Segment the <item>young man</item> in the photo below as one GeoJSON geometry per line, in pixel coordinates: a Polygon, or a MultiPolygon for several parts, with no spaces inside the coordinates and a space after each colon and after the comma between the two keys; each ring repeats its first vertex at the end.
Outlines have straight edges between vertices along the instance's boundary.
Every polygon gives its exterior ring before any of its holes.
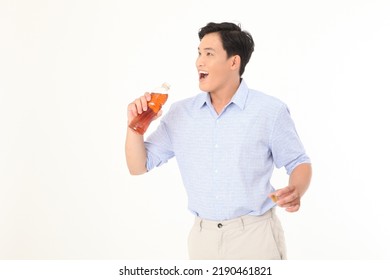
{"type": "MultiPolygon", "coordinates": [[[[126,140],[126,158],[130,173],[134,175],[144,173],[166,162],[175,155],[188,196],[188,208],[195,216],[195,221],[188,238],[189,259],[286,259],[285,241],[282,227],[275,213],[275,205],[279,206],[290,212],[299,211],[301,198],[309,186],[311,175],[311,166],[310,161],[298,136],[286,105],[278,99],[248,88],[242,76],[254,49],[254,43],[251,35],[233,23],[209,23],[199,31],[200,41],[196,63],[199,75],[199,87],[203,92],[193,97],[174,103],[162,119],[157,129],[145,140],[128,128],[126,140]],[[270,182],[274,166],[284,167],[290,176],[288,186],[275,190],[270,182]]],[[[136,116],[146,110],[151,94],[147,93],[128,105],[128,124],[136,116]]]]}

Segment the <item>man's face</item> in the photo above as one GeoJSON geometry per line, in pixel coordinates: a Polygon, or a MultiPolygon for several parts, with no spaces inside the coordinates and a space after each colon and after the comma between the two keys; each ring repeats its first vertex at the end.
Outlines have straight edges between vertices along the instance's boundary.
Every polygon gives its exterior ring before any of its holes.
{"type": "Polygon", "coordinates": [[[205,35],[200,42],[198,49],[199,54],[196,62],[196,66],[198,71],[199,77],[199,86],[202,91],[209,92],[215,92],[219,90],[224,87],[229,80],[233,72],[231,66],[232,62],[231,61],[234,57],[234,56],[228,59],[226,51],[223,48],[221,39],[219,33],[210,33],[205,35]]]}

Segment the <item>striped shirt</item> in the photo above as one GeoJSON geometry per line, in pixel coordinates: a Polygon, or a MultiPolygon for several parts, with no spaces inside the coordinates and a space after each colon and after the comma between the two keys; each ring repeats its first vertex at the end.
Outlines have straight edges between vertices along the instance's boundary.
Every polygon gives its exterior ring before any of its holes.
{"type": "Polygon", "coordinates": [[[274,167],[280,168],[284,166],[288,175],[297,165],[310,162],[298,135],[288,109],[286,105],[276,98],[248,88],[243,79],[232,99],[218,115],[211,103],[210,95],[204,92],[190,98],[175,102],[161,120],[156,130],[146,139],[145,144],[147,155],[147,170],[149,171],[175,157],[177,162],[188,197],[188,207],[191,212],[202,218],[212,220],[226,220],[245,215],[261,215],[276,205],[266,196],[275,189],[270,182],[274,167]]]}

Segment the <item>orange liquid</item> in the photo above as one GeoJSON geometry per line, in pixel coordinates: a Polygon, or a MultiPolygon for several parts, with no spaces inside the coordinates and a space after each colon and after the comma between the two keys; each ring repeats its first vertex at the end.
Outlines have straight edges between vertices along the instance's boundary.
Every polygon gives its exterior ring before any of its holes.
{"type": "Polygon", "coordinates": [[[153,119],[161,109],[162,105],[167,101],[168,95],[168,94],[151,93],[151,100],[147,103],[148,105],[148,109],[137,116],[132,120],[129,126],[129,127],[139,134],[142,135],[145,133],[150,124],[153,119]]]}

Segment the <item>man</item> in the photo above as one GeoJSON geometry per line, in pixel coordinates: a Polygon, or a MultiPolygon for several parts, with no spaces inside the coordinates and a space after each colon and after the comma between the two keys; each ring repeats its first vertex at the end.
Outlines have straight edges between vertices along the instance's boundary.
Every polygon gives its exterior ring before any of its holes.
{"type": "MultiPolygon", "coordinates": [[[[279,206],[290,212],[299,211],[301,198],[309,186],[311,175],[311,163],[298,136],[286,105],[278,99],[248,88],[242,76],[254,49],[254,43],[251,35],[233,23],[224,23],[209,23],[199,31],[200,41],[196,63],[199,75],[199,87],[203,92],[193,97],[174,103],[162,119],[157,129],[144,141],[143,137],[128,129],[126,140],[126,158],[130,173],[134,175],[144,173],[166,162],[175,155],[188,196],[188,208],[195,216],[195,221],[188,238],[189,259],[286,259],[286,253],[283,229],[275,213],[275,205],[279,206]],[[284,167],[290,176],[288,186],[276,190],[271,186],[270,181],[274,166],[284,167]]],[[[147,93],[128,105],[128,124],[136,116],[146,110],[151,94],[147,93]]]]}

